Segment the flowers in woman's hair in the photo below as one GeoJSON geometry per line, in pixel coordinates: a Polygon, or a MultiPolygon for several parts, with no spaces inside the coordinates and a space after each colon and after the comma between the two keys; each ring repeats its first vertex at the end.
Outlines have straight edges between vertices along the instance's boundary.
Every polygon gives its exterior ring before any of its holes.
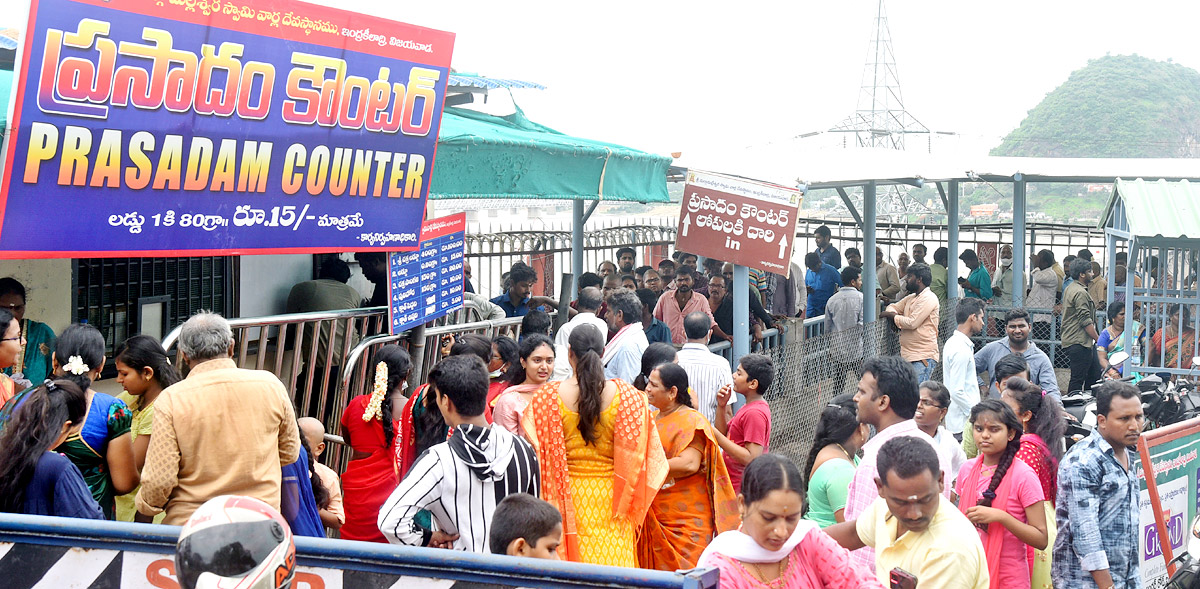
{"type": "Polygon", "coordinates": [[[87,373],[91,370],[79,355],[73,355],[69,357],[67,364],[63,366],[64,371],[68,372],[75,375],[82,375],[87,373]]]}
{"type": "Polygon", "coordinates": [[[381,361],[376,365],[375,377],[371,396],[363,415],[362,418],[364,422],[368,422],[372,419],[379,418],[382,422],[382,408],[381,404],[387,393],[388,370],[386,362],[381,361]]]}

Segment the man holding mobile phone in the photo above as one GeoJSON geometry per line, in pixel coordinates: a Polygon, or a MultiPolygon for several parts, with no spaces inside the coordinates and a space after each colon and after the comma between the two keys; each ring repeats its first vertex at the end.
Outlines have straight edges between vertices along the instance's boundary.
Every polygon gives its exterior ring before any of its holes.
{"type": "Polygon", "coordinates": [[[936,452],[927,441],[909,436],[900,436],[887,441],[879,450],[877,458],[879,497],[856,519],[825,528],[825,532],[849,551],[869,546],[875,549],[876,574],[879,581],[893,587],[909,587],[907,579],[915,576],[922,587],[937,588],[988,589],[989,575],[984,550],[974,525],[941,493],[944,478],[936,452]]]}

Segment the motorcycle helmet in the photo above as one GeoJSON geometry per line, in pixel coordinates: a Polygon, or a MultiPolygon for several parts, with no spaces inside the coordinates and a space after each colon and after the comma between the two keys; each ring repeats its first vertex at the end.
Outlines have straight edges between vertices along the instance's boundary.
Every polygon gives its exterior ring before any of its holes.
{"type": "Polygon", "coordinates": [[[295,548],[289,525],[275,509],[260,500],[243,496],[226,495],[210,499],[195,511],[183,527],[177,545],[175,561],[178,580],[182,589],[290,589],[295,572],[295,548]]]}

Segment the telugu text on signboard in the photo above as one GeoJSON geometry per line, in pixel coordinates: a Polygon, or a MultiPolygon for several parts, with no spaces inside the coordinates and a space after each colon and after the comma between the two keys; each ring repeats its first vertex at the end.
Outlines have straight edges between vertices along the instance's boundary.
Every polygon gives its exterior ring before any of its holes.
{"type": "Polygon", "coordinates": [[[424,222],[418,251],[389,254],[389,317],[392,333],[397,334],[457,310],[463,306],[465,227],[465,212],[424,222]]]}
{"type": "Polygon", "coordinates": [[[289,0],[248,0],[225,3],[207,0],[33,0],[17,80],[0,212],[0,256],[8,258],[408,250],[417,245],[431,175],[454,38],[452,34],[289,0]]]}
{"type": "Polygon", "coordinates": [[[688,173],[679,219],[676,248],[697,255],[714,258],[787,276],[802,193],[797,189],[711,173],[693,171],[688,173]]]}

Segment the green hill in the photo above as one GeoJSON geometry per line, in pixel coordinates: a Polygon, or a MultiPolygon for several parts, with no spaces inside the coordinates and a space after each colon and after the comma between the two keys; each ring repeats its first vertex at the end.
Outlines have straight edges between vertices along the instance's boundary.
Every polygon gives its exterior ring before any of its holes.
{"type": "MultiPolygon", "coordinates": [[[[1002,156],[1110,158],[1171,158],[1200,157],[1200,72],[1175,63],[1158,61],[1134,55],[1094,58],[1084,67],[1071,73],[1064,83],[1049,93],[990,154],[1002,156]]],[[[1088,193],[1085,186],[1074,184],[1047,184],[1029,188],[1029,211],[1042,213],[1061,221],[1098,218],[1107,201],[1108,193],[1088,193]]]]}
{"type": "Polygon", "coordinates": [[[1107,56],[1092,60],[1083,68],[1072,73],[1064,83],[1047,95],[991,153],[999,156],[1156,158],[1200,157],[1200,72],[1178,64],[1129,55],[1125,56],[1107,56]]]}

